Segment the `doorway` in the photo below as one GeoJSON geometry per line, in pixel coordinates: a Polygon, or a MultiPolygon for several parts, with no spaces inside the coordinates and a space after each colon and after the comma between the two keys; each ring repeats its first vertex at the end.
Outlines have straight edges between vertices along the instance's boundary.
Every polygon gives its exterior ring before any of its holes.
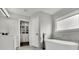
{"type": "Polygon", "coordinates": [[[28,46],[29,44],[29,22],[24,21],[20,21],[20,46],[28,46]]]}

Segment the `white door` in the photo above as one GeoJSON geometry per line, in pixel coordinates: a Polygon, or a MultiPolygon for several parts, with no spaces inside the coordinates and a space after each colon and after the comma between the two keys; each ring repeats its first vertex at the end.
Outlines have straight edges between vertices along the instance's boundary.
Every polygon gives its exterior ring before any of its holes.
{"type": "Polygon", "coordinates": [[[29,40],[30,46],[39,47],[40,45],[39,32],[39,18],[37,17],[32,19],[31,19],[29,23],[29,40]]]}

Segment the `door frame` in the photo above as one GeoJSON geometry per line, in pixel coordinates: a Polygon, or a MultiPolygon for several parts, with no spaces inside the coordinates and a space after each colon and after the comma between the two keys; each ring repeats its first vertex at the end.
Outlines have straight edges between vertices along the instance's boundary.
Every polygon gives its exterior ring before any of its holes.
{"type": "MultiPolygon", "coordinates": [[[[20,25],[21,21],[24,21],[29,23],[29,19],[20,19],[19,22],[20,25]]],[[[18,47],[21,47],[20,43],[21,41],[21,32],[20,34],[19,44],[20,46],[18,47]]],[[[19,28],[20,32],[22,31],[20,30],[19,28]]],[[[20,26],[19,27],[20,29],[20,26]]]]}

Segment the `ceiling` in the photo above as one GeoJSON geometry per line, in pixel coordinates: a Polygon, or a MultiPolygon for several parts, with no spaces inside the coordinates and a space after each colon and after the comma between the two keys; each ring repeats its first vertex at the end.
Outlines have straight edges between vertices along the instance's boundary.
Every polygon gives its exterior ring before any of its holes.
{"type": "Polygon", "coordinates": [[[36,13],[41,11],[47,13],[51,15],[55,14],[56,12],[62,9],[63,8],[6,8],[9,14],[13,14],[26,16],[30,16],[36,13]]]}

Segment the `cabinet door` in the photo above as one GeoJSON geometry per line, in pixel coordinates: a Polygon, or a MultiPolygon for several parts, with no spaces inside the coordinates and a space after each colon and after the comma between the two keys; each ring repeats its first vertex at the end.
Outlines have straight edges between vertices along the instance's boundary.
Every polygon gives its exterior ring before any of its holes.
{"type": "Polygon", "coordinates": [[[12,37],[4,36],[0,36],[0,50],[13,50],[17,48],[14,48],[14,39],[13,41],[12,37]]]}

